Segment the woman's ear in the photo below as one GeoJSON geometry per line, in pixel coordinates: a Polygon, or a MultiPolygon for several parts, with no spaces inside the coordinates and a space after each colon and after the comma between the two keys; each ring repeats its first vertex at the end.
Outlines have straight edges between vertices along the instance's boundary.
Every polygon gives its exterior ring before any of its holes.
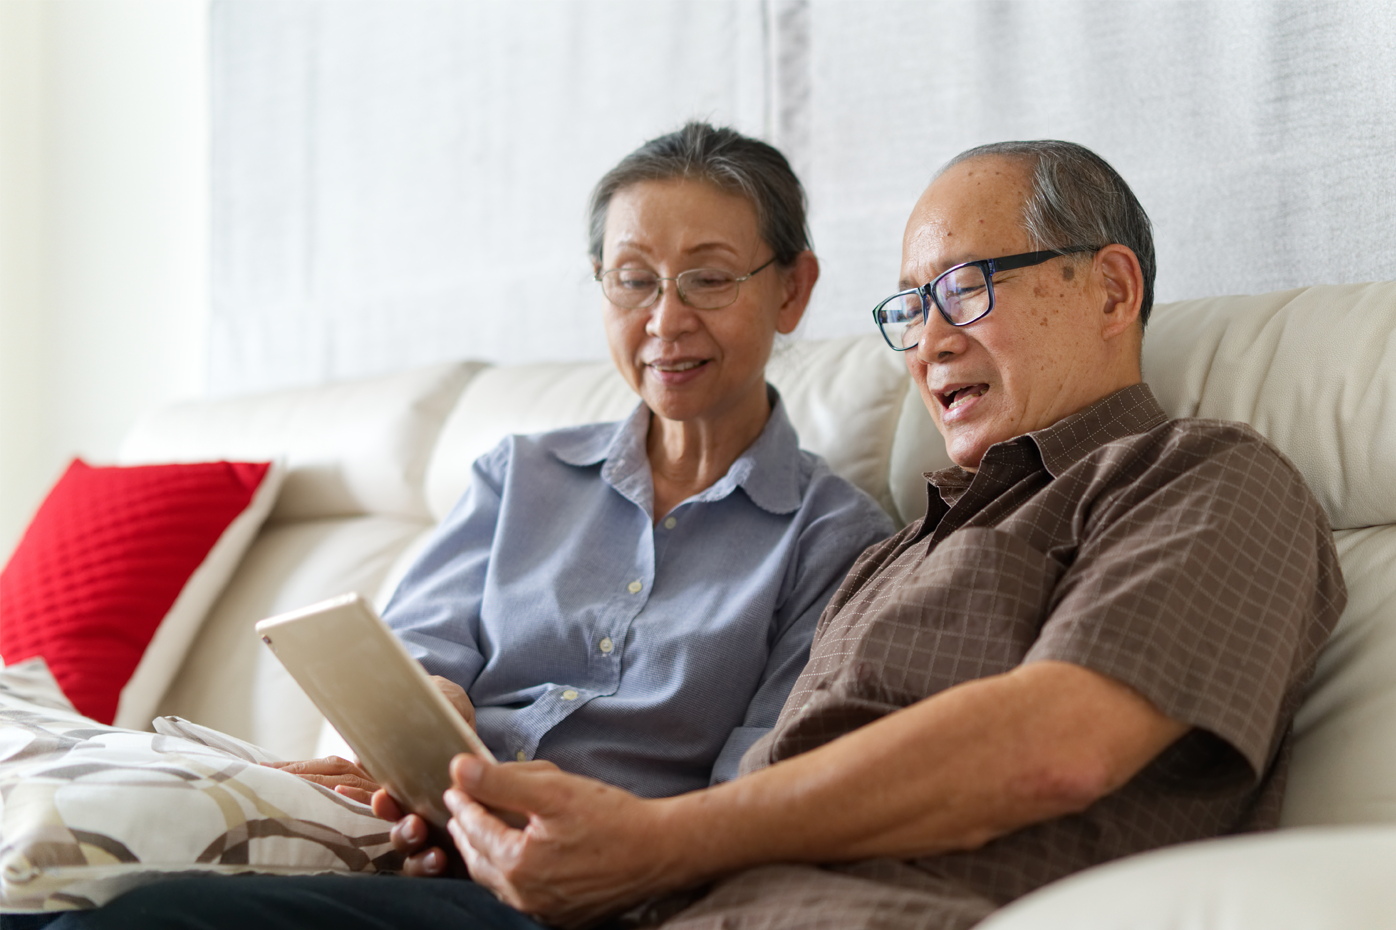
{"type": "Polygon", "coordinates": [[[797,255],[793,266],[782,270],[784,285],[784,299],[777,317],[776,328],[781,335],[792,333],[799,324],[808,305],[813,288],[819,277],[819,262],[813,252],[807,249],[797,255]]]}
{"type": "Polygon", "coordinates": [[[1131,249],[1119,244],[1110,244],[1096,254],[1094,262],[1103,290],[1102,315],[1102,334],[1108,339],[1124,333],[1138,321],[1143,295],[1143,273],[1137,257],[1131,249]]]}

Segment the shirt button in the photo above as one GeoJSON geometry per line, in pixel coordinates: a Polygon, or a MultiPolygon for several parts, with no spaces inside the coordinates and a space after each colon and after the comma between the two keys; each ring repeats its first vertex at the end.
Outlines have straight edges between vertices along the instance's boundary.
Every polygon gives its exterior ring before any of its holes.
{"type": "Polygon", "coordinates": [[[670,516],[663,522],[664,528],[672,530],[677,524],[677,518],[670,516]]]}
{"type": "Polygon", "coordinates": [[[611,653],[613,651],[614,647],[613,641],[608,637],[601,639],[598,645],[601,652],[607,654],[611,653]]]}
{"type": "Polygon", "coordinates": [[[527,755],[525,751],[519,750],[516,754],[516,758],[518,762],[527,762],[527,755]]]}
{"type": "Polygon", "coordinates": [[[633,594],[639,593],[642,589],[643,585],[640,580],[634,580],[628,586],[629,592],[633,594]]]}
{"type": "Polygon", "coordinates": [[[572,701],[577,699],[579,695],[577,691],[572,689],[563,691],[561,697],[567,701],[572,701]]]}

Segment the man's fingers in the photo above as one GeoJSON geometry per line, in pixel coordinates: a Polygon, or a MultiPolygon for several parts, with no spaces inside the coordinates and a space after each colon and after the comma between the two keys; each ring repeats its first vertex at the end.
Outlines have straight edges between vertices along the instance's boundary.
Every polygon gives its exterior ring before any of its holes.
{"type": "Polygon", "coordinates": [[[469,754],[457,754],[449,765],[453,785],[471,798],[492,809],[528,814],[550,814],[566,796],[571,797],[570,785],[565,779],[559,784],[558,771],[554,766],[528,763],[491,764],[469,754]]]}
{"type": "Polygon", "coordinates": [[[384,820],[395,822],[402,820],[407,815],[386,790],[381,787],[373,793],[371,804],[375,815],[384,820]]]}
{"type": "Polygon", "coordinates": [[[428,839],[429,832],[425,820],[416,814],[411,814],[399,818],[390,831],[390,840],[397,851],[406,855],[413,855],[420,851],[428,839]]]}
{"type": "Polygon", "coordinates": [[[437,847],[432,847],[410,856],[404,860],[403,871],[407,876],[424,878],[439,877],[445,873],[448,860],[444,851],[437,847]]]}
{"type": "Polygon", "coordinates": [[[518,896],[515,890],[487,855],[482,855],[469,841],[466,828],[454,817],[448,824],[448,829],[465,863],[471,879],[490,890],[500,901],[517,908],[519,904],[518,896]]]}

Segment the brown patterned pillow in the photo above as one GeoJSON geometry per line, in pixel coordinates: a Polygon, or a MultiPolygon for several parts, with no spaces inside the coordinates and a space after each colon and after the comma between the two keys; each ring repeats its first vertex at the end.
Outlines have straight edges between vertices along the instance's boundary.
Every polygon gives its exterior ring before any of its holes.
{"type": "Polygon", "coordinates": [[[389,825],[373,816],[367,807],[289,774],[257,764],[259,750],[230,737],[171,718],[155,733],[116,729],[78,715],[64,697],[40,658],[0,670],[0,912],[59,910],[100,906],[123,892],[173,873],[259,873],[296,874],[337,871],[366,872],[397,870],[401,863],[388,838],[389,825]]]}

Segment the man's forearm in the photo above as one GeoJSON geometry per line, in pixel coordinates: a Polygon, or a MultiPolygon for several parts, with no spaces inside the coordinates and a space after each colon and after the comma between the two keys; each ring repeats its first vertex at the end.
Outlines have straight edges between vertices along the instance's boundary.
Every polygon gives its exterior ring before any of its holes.
{"type": "Polygon", "coordinates": [[[1080,810],[1119,787],[1187,729],[1165,717],[1136,692],[1108,678],[1073,665],[1044,662],[1027,665],[1009,674],[975,681],[936,695],[814,750],[716,788],[657,802],[664,857],[674,864],[676,885],[691,885],[750,865],[783,861],[828,862],[888,856],[902,858],[976,847],[1021,827],[1080,810]]]}

